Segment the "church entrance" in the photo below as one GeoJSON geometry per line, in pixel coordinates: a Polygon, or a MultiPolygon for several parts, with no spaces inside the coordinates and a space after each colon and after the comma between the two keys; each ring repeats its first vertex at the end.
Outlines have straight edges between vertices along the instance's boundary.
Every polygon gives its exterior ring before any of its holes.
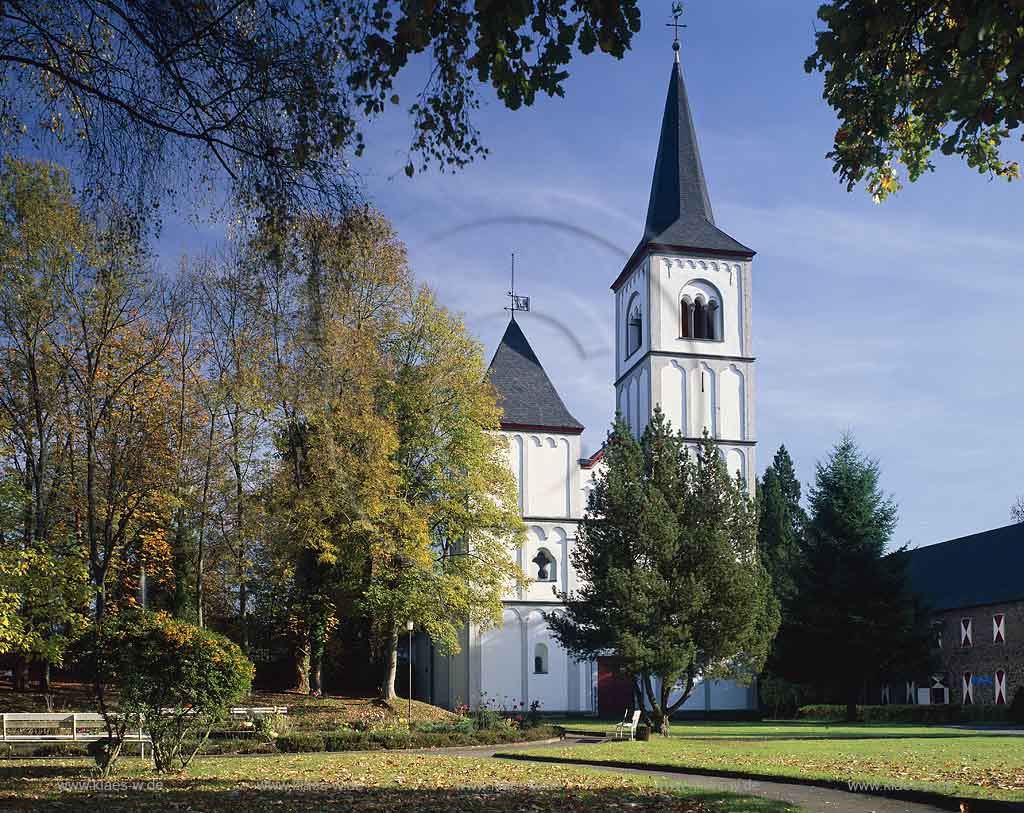
{"type": "Polygon", "coordinates": [[[597,703],[599,716],[610,718],[621,718],[626,710],[634,706],[634,695],[632,682],[628,678],[616,673],[617,658],[599,657],[597,661],[597,703]]]}

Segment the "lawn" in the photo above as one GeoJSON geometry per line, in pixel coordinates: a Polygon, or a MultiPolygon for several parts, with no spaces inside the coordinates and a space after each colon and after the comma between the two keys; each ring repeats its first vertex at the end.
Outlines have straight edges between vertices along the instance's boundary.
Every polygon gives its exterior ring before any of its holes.
{"type": "MultiPolygon", "coordinates": [[[[671,736],[683,738],[771,739],[830,738],[838,739],[915,738],[942,738],[990,736],[997,735],[996,730],[950,728],[934,725],[887,723],[830,723],[780,720],[760,722],[708,722],[698,721],[676,722],[671,725],[671,736]]],[[[558,721],[567,731],[605,734],[614,729],[617,721],[599,721],[584,718],[558,721]]]]}
{"type": "Polygon", "coordinates": [[[756,777],[800,778],[833,783],[861,782],[901,789],[921,789],[952,796],[1024,801],[1024,737],[935,727],[884,725],[825,726],[820,724],[770,723],[762,724],[674,724],[671,738],[654,737],[650,742],[621,742],[524,752],[558,758],[749,775],[756,777]]]}
{"type": "Polygon", "coordinates": [[[329,809],[361,812],[416,813],[441,810],[456,813],[506,812],[528,810],[538,813],[615,809],[644,813],[671,811],[678,813],[798,813],[798,809],[783,803],[746,796],[694,790],[642,777],[566,767],[552,769],[534,764],[449,756],[380,753],[374,754],[315,754],[199,759],[185,777],[160,777],[145,769],[140,760],[126,760],[115,784],[104,788],[95,778],[86,760],[6,761],[0,764],[0,809],[26,811],[101,808],[106,813],[147,810],[290,811],[329,809]]]}

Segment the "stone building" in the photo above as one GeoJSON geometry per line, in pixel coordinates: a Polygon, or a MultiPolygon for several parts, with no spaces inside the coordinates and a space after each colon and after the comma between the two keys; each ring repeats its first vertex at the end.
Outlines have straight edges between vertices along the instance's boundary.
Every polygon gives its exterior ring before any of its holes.
{"type": "Polygon", "coordinates": [[[1024,524],[1015,524],[906,552],[911,587],[935,614],[935,645],[941,672],[902,687],[882,686],[883,701],[1001,705],[1010,703],[1024,684],[1024,524]]]}

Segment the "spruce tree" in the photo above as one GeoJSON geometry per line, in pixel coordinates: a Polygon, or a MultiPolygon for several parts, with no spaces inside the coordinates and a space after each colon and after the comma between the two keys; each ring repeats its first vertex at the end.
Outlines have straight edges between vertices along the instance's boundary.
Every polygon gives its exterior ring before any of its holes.
{"type": "Polygon", "coordinates": [[[909,589],[901,557],[885,553],[897,520],[897,505],[880,489],[880,465],[862,454],[852,437],[846,434],[817,468],[815,484],[809,495],[810,513],[792,617],[786,628],[785,676],[792,680],[812,682],[826,695],[846,702],[848,720],[856,719],[856,703],[867,681],[897,668],[905,668],[914,658],[927,652],[919,613],[909,589]]]}
{"type": "Polygon", "coordinates": [[[759,482],[757,493],[759,514],[758,543],[762,560],[772,579],[773,589],[784,609],[795,594],[797,573],[807,518],[806,514],[800,504],[801,488],[791,457],[783,444],[777,451],[770,466],[766,469],[759,482]]]}
{"type": "Polygon", "coordinates": [[[757,491],[758,513],[758,545],[762,561],[771,578],[772,588],[780,607],[781,621],[778,633],[772,644],[764,672],[759,679],[761,701],[772,708],[776,716],[781,712],[794,713],[800,703],[800,687],[780,677],[780,663],[786,660],[787,642],[792,639],[790,627],[794,603],[797,599],[797,583],[807,519],[806,513],[800,505],[801,489],[792,460],[785,446],[781,446],[759,481],[757,491]]]}
{"type": "Polygon", "coordinates": [[[571,556],[583,586],[563,597],[568,611],[546,617],[560,643],[578,660],[611,654],[620,657],[624,672],[637,679],[656,730],[667,734],[670,715],[682,706],[699,680],[721,678],[749,679],[762,665],[778,623],[778,610],[757,551],[756,512],[740,481],[730,478],[715,444],[706,436],[694,456],[688,451],[681,434],[675,432],[657,409],[639,444],[622,421],[615,422],[605,448],[604,467],[595,484],[571,556]]]}

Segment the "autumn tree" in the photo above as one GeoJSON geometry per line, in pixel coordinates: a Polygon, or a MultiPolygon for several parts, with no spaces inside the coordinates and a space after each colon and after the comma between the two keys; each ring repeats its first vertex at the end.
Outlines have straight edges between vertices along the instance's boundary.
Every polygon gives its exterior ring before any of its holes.
{"type": "Polygon", "coordinates": [[[467,623],[487,627],[501,622],[503,594],[524,579],[512,555],[523,534],[515,482],[507,463],[507,447],[500,433],[500,412],[493,387],[488,383],[481,345],[467,334],[462,320],[437,305],[429,289],[415,290],[388,354],[390,372],[388,412],[398,441],[391,461],[395,475],[389,533],[375,540],[370,552],[370,578],[364,601],[386,654],[381,694],[384,700],[394,700],[398,637],[407,620],[426,632],[441,652],[458,652],[458,631],[467,623]]]}
{"type": "Polygon", "coordinates": [[[279,613],[295,648],[297,689],[319,692],[326,643],[341,614],[353,614],[371,540],[384,533],[382,527],[393,476],[389,458],[395,446],[395,431],[380,401],[378,389],[386,379],[382,354],[387,338],[396,327],[409,277],[402,251],[383,219],[355,210],[341,222],[313,214],[299,219],[283,233],[258,235],[250,244],[251,262],[260,264],[266,295],[270,347],[267,377],[274,443],[279,461],[268,482],[267,505],[274,557],[283,567],[279,613]]]}
{"type": "Polygon", "coordinates": [[[533,103],[538,93],[561,97],[573,55],[599,50],[621,59],[641,21],[636,3],[527,3],[510,6],[465,1],[454,4],[366,4],[344,0],[287,3],[282,0],[198,3],[175,1],[155,6],[138,0],[51,2],[47,0],[10,0],[0,5],[0,129],[77,153],[92,194],[139,202],[152,213],[167,197],[176,198],[183,177],[197,199],[225,183],[238,203],[258,210],[294,213],[306,208],[347,202],[353,189],[349,160],[365,149],[363,126],[390,107],[404,104],[413,128],[407,172],[428,162],[457,167],[486,152],[472,119],[479,104],[478,82],[489,84],[501,102],[513,110],[533,103]],[[411,62],[423,63],[425,80],[410,100],[401,100],[394,87],[411,62]]]}
{"type": "Polygon", "coordinates": [[[834,171],[849,190],[862,182],[877,201],[900,189],[899,164],[911,182],[934,168],[933,154],[957,155],[981,173],[1011,181],[1020,177],[1019,162],[1006,157],[1004,142],[1017,134],[1024,119],[1024,56],[1024,4],[995,0],[833,0],[822,5],[817,14],[826,26],[815,34],[816,50],[805,62],[806,71],[824,73],[824,98],[838,115],[839,123],[830,157],[834,171]]]}
{"type": "Polygon", "coordinates": [[[415,285],[403,246],[386,220],[372,211],[355,210],[341,221],[311,215],[298,220],[280,240],[255,245],[264,264],[271,339],[274,437],[279,459],[271,483],[268,503],[270,531],[288,569],[287,624],[297,648],[298,688],[320,691],[326,646],[338,624],[362,629],[376,641],[383,656],[382,696],[393,697],[398,628],[408,619],[418,623],[445,651],[457,648],[458,629],[467,621],[490,623],[500,611],[501,593],[519,577],[510,551],[521,529],[512,481],[501,442],[495,394],[486,379],[481,347],[466,335],[462,322],[438,306],[428,291],[415,285]]]}
{"type": "Polygon", "coordinates": [[[637,680],[656,730],[667,734],[671,715],[686,702],[698,680],[725,678],[748,680],[762,667],[779,620],[769,577],[758,555],[756,511],[741,482],[730,478],[715,443],[705,436],[693,456],[680,433],[673,431],[659,408],[638,442],[622,420],[616,420],[606,442],[602,470],[596,480],[570,557],[583,585],[565,596],[566,612],[545,615],[557,639],[577,660],[591,659],[602,653],[620,657],[623,672],[637,680]]]}
{"type": "Polygon", "coordinates": [[[81,615],[87,596],[83,594],[84,553],[68,520],[69,500],[74,491],[73,458],[64,411],[68,370],[66,358],[59,350],[68,340],[63,330],[67,312],[61,284],[65,276],[89,250],[90,230],[78,212],[66,173],[53,165],[5,159],[0,176],[0,422],[4,516],[1,550],[3,590],[10,599],[0,626],[0,649],[18,657],[14,683],[24,689],[29,661],[40,660],[45,664],[44,682],[51,662],[60,664],[66,643],[81,626],[81,615]]]}
{"type": "Polygon", "coordinates": [[[112,594],[134,602],[131,586],[149,566],[150,575],[170,578],[170,553],[166,536],[173,478],[173,457],[169,428],[172,422],[173,385],[168,373],[169,351],[175,321],[163,307],[160,289],[150,273],[148,259],[130,233],[115,221],[94,237],[90,253],[64,273],[60,283],[66,304],[65,343],[60,349],[67,369],[66,418],[73,459],[77,498],[70,515],[87,548],[96,619],[102,619],[112,594]]]}
{"type": "Polygon", "coordinates": [[[192,270],[197,305],[200,310],[205,358],[201,399],[209,424],[201,468],[196,560],[196,601],[199,623],[203,625],[207,564],[219,550],[224,567],[224,576],[233,593],[239,641],[244,651],[249,648],[250,575],[255,539],[260,536],[260,503],[257,495],[263,481],[264,462],[270,442],[268,418],[270,407],[265,375],[269,359],[270,335],[267,324],[267,288],[258,273],[259,263],[250,263],[244,251],[232,250],[200,262],[192,270]]]}

